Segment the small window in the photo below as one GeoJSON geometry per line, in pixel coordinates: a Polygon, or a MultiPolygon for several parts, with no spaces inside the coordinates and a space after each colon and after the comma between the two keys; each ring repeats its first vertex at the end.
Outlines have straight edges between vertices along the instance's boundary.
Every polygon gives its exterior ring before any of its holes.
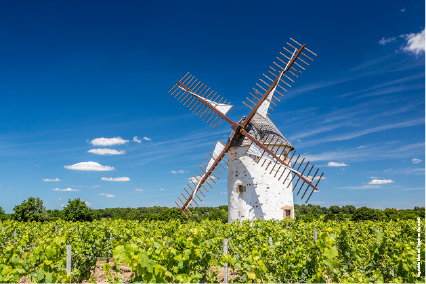
{"type": "Polygon", "coordinates": [[[241,183],[238,183],[237,186],[237,191],[240,195],[241,194],[246,191],[246,187],[241,183]]]}
{"type": "Polygon", "coordinates": [[[291,213],[291,210],[284,210],[284,218],[286,219],[290,219],[291,215],[290,217],[291,213]]]}

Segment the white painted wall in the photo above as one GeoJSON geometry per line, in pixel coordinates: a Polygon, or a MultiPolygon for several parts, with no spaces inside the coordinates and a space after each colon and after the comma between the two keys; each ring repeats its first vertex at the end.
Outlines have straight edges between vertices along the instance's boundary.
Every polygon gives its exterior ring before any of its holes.
{"type": "MultiPolygon", "coordinates": [[[[292,215],[294,218],[294,210],[292,189],[291,185],[287,188],[291,179],[291,174],[284,185],[283,182],[289,171],[285,170],[283,177],[278,182],[278,178],[282,173],[284,169],[282,166],[275,178],[274,176],[278,167],[277,165],[271,175],[272,163],[265,172],[265,168],[270,161],[266,161],[263,167],[260,166],[265,162],[263,158],[259,163],[251,157],[243,154],[247,151],[248,146],[242,146],[240,147],[232,147],[231,149],[237,156],[230,155],[234,160],[229,162],[228,175],[228,220],[230,223],[235,220],[262,219],[267,220],[272,219],[276,219],[280,220],[284,219],[283,206],[291,206],[292,215]],[[240,194],[237,190],[238,183],[242,183],[246,187],[246,191],[240,194]]],[[[283,145],[278,153],[284,149],[283,145]]],[[[271,144],[267,148],[272,149],[271,144]]],[[[274,152],[278,147],[274,147],[274,152]]]]}

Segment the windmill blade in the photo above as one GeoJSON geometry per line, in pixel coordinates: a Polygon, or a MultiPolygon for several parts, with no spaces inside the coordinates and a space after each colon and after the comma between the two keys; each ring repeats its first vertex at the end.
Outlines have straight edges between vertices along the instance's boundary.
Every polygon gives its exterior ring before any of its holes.
{"type": "Polygon", "coordinates": [[[188,197],[182,193],[182,195],[186,201],[184,202],[178,197],[182,204],[181,206],[176,202],[181,212],[187,217],[184,211],[190,212],[187,206],[193,206],[192,203],[193,201],[198,207],[198,204],[195,198],[196,196],[201,203],[201,198],[197,194],[198,192],[205,196],[202,190],[202,186],[208,193],[208,190],[203,183],[207,183],[211,187],[212,187],[208,180],[210,179],[211,182],[215,183],[214,179],[220,179],[214,172],[215,169],[219,174],[222,174],[220,170],[216,167],[219,165],[224,169],[226,168],[219,162],[223,161],[229,165],[229,160],[233,160],[227,153],[230,147],[240,135],[234,135],[233,139],[231,139],[225,146],[222,142],[218,141],[212,154],[208,154],[211,156],[207,165],[203,163],[206,166],[205,171],[201,166],[200,168],[203,174],[201,174],[197,171],[198,176],[194,175],[191,179],[192,186],[188,184],[189,189],[193,192],[190,193],[184,188],[188,196],[188,197]],[[227,157],[228,161],[224,159],[227,157]],[[211,175],[215,175],[212,177],[211,175]]]}
{"type": "Polygon", "coordinates": [[[222,102],[223,99],[212,90],[198,80],[199,79],[194,80],[194,77],[188,73],[180,80],[177,83],[169,92],[173,91],[171,95],[174,95],[183,105],[187,105],[195,113],[198,109],[197,116],[201,113],[200,118],[204,116],[203,121],[207,119],[206,123],[212,121],[210,125],[215,127],[224,119],[232,125],[233,123],[226,115],[234,105],[226,104],[226,100],[222,102]]]}
{"type": "Polygon", "coordinates": [[[243,129],[242,128],[241,133],[253,142],[245,153],[252,155],[258,158],[258,163],[262,161],[261,167],[266,166],[265,168],[266,172],[270,166],[274,165],[269,173],[272,174],[273,170],[278,166],[274,177],[277,177],[282,168],[282,174],[278,176],[278,180],[285,176],[283,183],[283,185],[292,174],[291,181],[287,184],[290,185],[293,179],[297,178],[293,191],[296,189],[299,181],[303,181],[297,194],[301,192],[302,187],[306,184],[307,186],[302,198],[302,200],[308,190],[311,186],[312,191],[308,199],[317,188],[320,178],[315,186],[313,183],[317,171],[312,179],[309,175],[314,167],[312,165],[307,175],[304,174],[310,162],[304,165],[303,171],[299,171],[306,160],[304,159],[297,165],[300,155],[298,157],[291,167],[290,162],[294,155],[294,153],[289,162],[285,162],[291,151],[285,152],[285,149],[277,156],[280,147],[274,150],[274,142],[279,139],[273,134],[264,135],[259,129],[256,138],[252,136],[243,129]],[[271,149],[263,144],[267,141],[273,145],[271,149]],[[285,159],[281,159],[280,156],[285,153],[285,159]]]}
{"type": "Polygon", "coordinates": [[[287,90],[279,84],[283,83],[286,88],[292,86],[284,80],[294,81],[299,76],[295,73],[302,73],[299,69],[305,70],[306,66],[302,67],[303,64],[309,66],[309,64],[299,57],[302,55],[312,61],[314,60],[301,51],[305,50],[316,56],[317,55],[308,49],[305,44],[301,44],[290,38],[294,43],[300,46],[300,48],[295,47],[289,43],[287,43],[290,49],[290,50],[285,47],[282,48],[289,53],[286,55],[280,52],[280,55],[285,58],[283,59],[277,56],[278,62],[273,62],[275,68],[269,67],[275,72],[269,71],[272,76],[272,79],[263,73],[264,80],[260,79],[260,84],[256,82],[256,88],[253,88],[255,92],[255,95],[251,94],[257,101],[256,103],[247,98],[252,105],[250,106],[244,102],[243,103],[251,109],[251,112],[241,126],[245,128],[252,119],[256,113],[265,118],[268,113],[268,109],[273,110],[270,106],[271,103],[275,105],[273,99],[280,101],[277,94],[283,97],[285,96],[278,91],[278,87],[283,91],[287,92],[287,90]],[[299,59],[299,63],[295,61],[299,59]]]}

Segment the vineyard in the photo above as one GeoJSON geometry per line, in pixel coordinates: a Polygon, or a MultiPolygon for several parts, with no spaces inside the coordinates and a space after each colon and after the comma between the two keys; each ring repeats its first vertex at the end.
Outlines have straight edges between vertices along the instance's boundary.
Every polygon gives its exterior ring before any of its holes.
{"type": "Polygon", "coordinates": [[[93,272],[98,259],[113,260],[102,265],[108,282],[121,282],[120,265],[125,264],[131,272],[130,282],[223,282],[224,265],[229,271],[229,282],[284,282],[288,283],[325,282],[425,282],[425,271],[424,218],[421,223],[421,277],[417,278],[417,220],[380,222],[322,221],[308,222],[297,222],[293,220],[273,221],[246,221],[242,223],[226,224],[215,221],[181,223],[174,220],[168,222],[156,221],[147,222],[127,221],[66,222],[62,221],[45,223],[6,221],[0,223],[3,228],[0,234],[0,282],[18,282],[24,276],[32,282],[95,282],[93,272]],[[225,249],[223,243],[226,238],[228,244],[225,249]],[[314,241],[314,230],[317,236],[314,241]]]}

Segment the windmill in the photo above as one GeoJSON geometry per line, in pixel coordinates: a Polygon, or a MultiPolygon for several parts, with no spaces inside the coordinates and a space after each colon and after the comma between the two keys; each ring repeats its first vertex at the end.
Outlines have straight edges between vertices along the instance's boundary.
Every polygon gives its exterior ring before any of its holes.
{"type": "Polygon", "coordinates": [[[182,204],[176,203],[182,213],[187,217],[185,212],[192,214],[188,207],[192,207],[202,201],[199,194],[205,197],[203,190],[208,191],[219,177],[215,173],[222,174],[228,165],[228,217],[229,223],[237,219],[241,220],[258,218],[263,219],[275,219],[294,218],[293,192],[295,192],[308,202],[319,183],[323,175],[317,177],[318,169],[310,176],[314,169],[314,165],[297,155],[293,146],[285,138],[268,117],[268,111],[272,109],[271,104],[275,106],[280,100],[277,96],[285,97],[281,92],[285,92],[305,68],[310,65],[305,61],[314,61],[303,50],[315,54],[303,45],[290,38],[298,48],[287,42],[288,47],[282,47],[286,53],[280,52],[280,56],[264,77],[256,85],[244,104],[251,109],[250,113],[237,122],[231,120],[227,114],[233,106],[188,72],[177,84],[168,92],[214,128],[223,120],[231,125],[232,131],[226,144],[219,141],[207,159],[207,164],[203,162],[204,168],[200,166],[187,185],[184,189],[187,195],[181,192],[183,199],[177,197],[182,204]]]}

